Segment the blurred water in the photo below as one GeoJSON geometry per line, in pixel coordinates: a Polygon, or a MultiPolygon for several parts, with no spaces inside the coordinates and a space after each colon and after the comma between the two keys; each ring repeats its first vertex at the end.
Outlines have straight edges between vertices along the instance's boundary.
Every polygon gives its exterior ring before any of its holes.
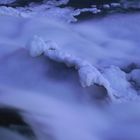
{"type": "MultiPolygon", "coordinates": [[[[110,102],[106,91],[103,87],[96,85],[92,87],[82,88],[80,84],[78,75],[75,69],[66,67],[65,65],[54,62],[43,56],[32,58],[25,47],[34,35],[39,35],[45,40],[52,40],[58,43],[59,47],[66,52],[70,53],[75,56],[79,57],[89,62],[100,69],[114,65],[123,68],[128,66],[133,63],[139,66],[139,55],[140,51],[139,46],[140,45],[139,38],[140,33],[139,26],[139,14],[132,14],[128,15],[113,15],[102,19],[92,20],[75,24],[66,24],[59,21],[49,21],[44,18],[37,18],[39,19],[30,18],[24,19],[20,17],[15,18],[7,16],[0,17],[0,88],[0,102],[1,106],[6,106],[18,109],[18,113],[22,116],[24,121],[29,125],[35,134],[38,140],[108,140],[120,140],[124,139],[131,140],[139,140],[140,138],[139,130],[140,124],[140,119],[139,103],[132,102],[117,104],[110,102]]],[[[11,138],[19,140],[29,139],[28,138],[21,136],[14,131],[6,130],[2,128],[0,130],[0,137],[3,140],[7,140],[11,138]]]]}

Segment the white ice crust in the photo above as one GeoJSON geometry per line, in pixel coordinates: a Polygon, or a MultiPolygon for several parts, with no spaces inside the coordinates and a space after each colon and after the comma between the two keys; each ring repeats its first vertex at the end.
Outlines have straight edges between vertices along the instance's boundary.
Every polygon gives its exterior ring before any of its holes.
{"type": "Polygon", "coordinates": [[[32,40],[31,40],[29,44],[27,44],[27,49],[29,49],[30,55],[34,57],[39,56],[42,54],[43,54],[48,57],[48,58],[57,62],[60,62],[65,64],[69,67],[73,67],[78,71],[79,77],[82,87],[88,87],[93,85],[96,84],[100,85],[106,88],[108,95],[112,101],[119,101],[119,102],[132,100],[136,100],[137,96],[136,90],[132,89],[130,84],[127,80],[127,78],[126,74],[117,67],[116,66],[112,66],[108,68],[105,68],[101,71],[98,70],[98,69],[88,62],[70,54],[65,52],[62,51],[64,50],[59,49],[58,45],[55,42],[51,41],[46,41],[42,39],[42,38],[38,36],[34,36],[32,40]]]}

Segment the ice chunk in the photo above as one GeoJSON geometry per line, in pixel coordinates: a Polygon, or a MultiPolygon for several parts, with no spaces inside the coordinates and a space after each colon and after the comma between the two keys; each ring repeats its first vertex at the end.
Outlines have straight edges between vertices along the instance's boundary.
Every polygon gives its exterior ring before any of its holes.
{"type": "Polygon", "coordinates": [[[5,15],[12,16],[16,16],[16,17],[20,15],[19,11],[18,11],[15,9],[11,7],[9,7],[1,6],[0,9],[0,15],[5,15]]]}
{"type": "Polygon", "coordinates": [[[108,82],[96,68],[89,63],[79,58],[73,56],[69,54],[64,52],[57,47],[56,43],[55,43],[51,41],[45,41],[39,37],[35,36],[31,42],[31,43],[27,45],[28,48],[30,52],[31,56],[38,56],[44,53],[44,55],[55,61],[63,63],[67,65],[67,66],[71,66],[76,67],[74,68],[78,70],[78,72],[81,84],[83,87],[90,86],[94,85],[95,84],[103,85],[109,92],[108,92],[111,99],[114,100],[113,98],[114,98],[112,94],[111,93],[112,89],[110,87],[108,82]]]}
{"type": "Polygon", "coordinates": [[[74,67],[78,72],[79,78],[82,86],[85,87],[91,86],[95,84],[97,84],[105,87],[108,93],[108,95],[112,101],[119,101],[119,102],[131,100],[136,100],[137,96],[137,95],[136,91],[132,88],[130,83],[127,81],[127,77],[126,74],[117,67],[116,66],[112,66],[108,68],[105,68],[101,71],[100,71],[95,67],[93,65],[86,61],[76,57],[60,49],[56,43],[52,41],[46,41],[44,40],[40,37],[35,36],[29,45],[30,46],[26,46],[29,48],[31,56],[37,56],[42,54],[43,52],[44,54],[44,55],[57,62],[60,62],[65,64],[70,67],[74,67]]]}
{"type": "Polygon", "coordinates": [[[91,8],[84,8],[75,10],[78,14],[76,15],[79,15],[83,12],[90,12],[94,14],[100,13],[101,11],[102,10],[95,8],[97,7],[93,8],[95,7],[91,8]]]}
{"type": "Polygon", "coordinates": [[[110,68],[104,69],[104,70],[103,74],[105,78],[109,81],[110,85],[115,92],[113,94],[115,97],[121,100],[131,100],[136,99],[137,95],[136,91],[133,89],[132,89],[131,85],[127,80],[127,75],[117,67],[115,66],[111,66],[110,68]]]}
{"type": "Polygon", "coordinates": [[[27,49],[28,47],[31,56],[34,57],[41,55],[44,51],[44,49],[46,45],[44,41],[45,40],[41,40],[43,39],[37,36],[34,36],[32,40],[27,44],[27,49]]]}

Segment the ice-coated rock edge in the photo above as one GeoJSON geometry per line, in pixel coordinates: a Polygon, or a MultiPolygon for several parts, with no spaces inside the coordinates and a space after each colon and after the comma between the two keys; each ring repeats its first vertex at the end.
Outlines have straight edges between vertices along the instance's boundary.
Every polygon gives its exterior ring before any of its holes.
{"type": "Polygon", "coordinates": [[[115,66],[111,66],[110,68],[106,69],[102,72],[101,73],[98,69],[88,62],[72,55],[68,53],[64,52],[58,46],[55,42],[51,41],[46,41],[40,37],[38,36],[34,36],[32,40],[28,43],[26,47],[29,51],[31,56],[34,57],[42,55],[46,56],[50,59],[57,62],[63,63],[67,66],[70,67],[74,67],[78,72],[79,77],[82,87],[87,87],[97,84],[104,87],[107,91],[109,98],[114,102],[120,102],[132,100],[136,100],[138,99],[136,91],[132,89],[129,82],[128,82],[126,77],[124,73],[119,68],[115,66]],[[117,82],[112,80],[116,79],[117,78],[119,82],[119,80],[123,81],[121,82],[115,83],[117,82]],[[114,72],[114,75],[112,75],[112,72],[114,72]]]}

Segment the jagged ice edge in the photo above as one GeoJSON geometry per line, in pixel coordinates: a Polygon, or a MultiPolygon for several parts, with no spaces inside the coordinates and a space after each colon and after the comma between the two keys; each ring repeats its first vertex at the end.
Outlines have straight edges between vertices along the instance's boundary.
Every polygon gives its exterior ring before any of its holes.
{"type": "MultiPolygon", "coordinates": [[[[78,72],[79,77],[82,87],[88,87],[93,85],[96,84],[103,86],[107,91],[109,98],[114,102],[120,102],[130,100],[135,100],[137,97],[135,94],[129,97],[129,94],[125,96],[120,96],[116,89],[112,88],[112,85],[104,75],[103,73],[102,73],[95,67],[88,62],[72,55],[68,53],[62,51],[55,42],[51,41],[46,41],[42,39],[42,38],[38,36],[34,36],[32,40],[26,46],[29,51],[31,56],[34,57],[35,57],[39,56],[43,54],[48,57],[48,58],[57,62],[63,63],[67,66],[70,67],[74,67],[78,72]],[[118,98],[117,96],[118,94],[118,98]]],[[[127,89],[127,86],[126,87],[127,89]]]]}

